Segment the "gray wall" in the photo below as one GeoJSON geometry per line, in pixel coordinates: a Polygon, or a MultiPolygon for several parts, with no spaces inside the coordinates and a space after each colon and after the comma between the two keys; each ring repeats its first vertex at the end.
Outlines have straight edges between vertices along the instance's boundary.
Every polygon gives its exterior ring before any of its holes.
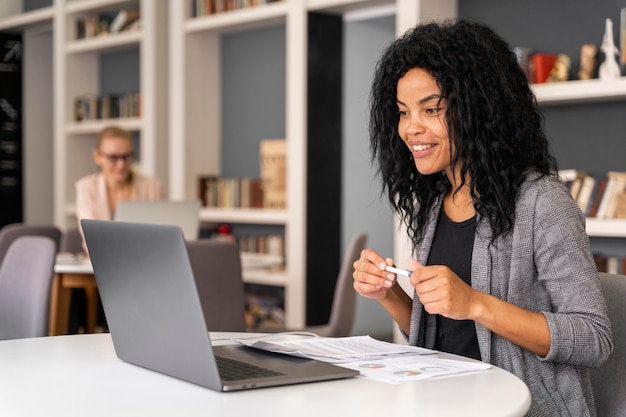
{"type": "MultiPolygon", "coordinates": [[[[280,26],[224,36],[222,40],[222,81],[223,124],[222,175],[227,176],[258,176],[259,170],[258,153],[248,151],[257,148],[261,138],[285,137],[285,56],[284,27],[280,26]]],[[[366,231],[369,235],[369,246],[388,257],[393,255],[393,222],[390,206],[380,195],[380,184],[370,163],[369,142],[367,130],[368,119],[367,104],[369,88],[375,64],[383,48],[394,39],[395,28],[393,16],[365,21],[347,21],[344,26],[343,126],[342,195],[342,254],[355,232],[366,231]]],[[[355,334],[391,334],[393,322],[377,302],[359,298],[357,306],[357,317],[354,329],[355,334]]]]}
{"type": "MultiPolygon", "coordinates": [[[[375,176],[376,172],[370,161],[368,126],[368,106],[369,90],[375,65],[382,51],[395,37],[395,17],[386,17],[369,20],[355,21],[346,21],[344,25],[343,126],[343,191],[342,202],[343,208],[342,231],[344,251],[351,236],[358,231],[366,231],[368,235],[368,247],[374,249],[384,256],[393,256],[393,220],[391,208],[385,196],[381,195],[381,180],[375,176]]],[[[357,303],[357,315],[353,333],[360,334],[385,335],[392,332],[393,324],[390,317],[377,301],[359,297],[357,303]]]]}
{"type": "Polygon", "coordinates": [[[221,43],[222,93],[223,113],[222,176],[241,176],[258,177],[260,172],[258,149],[261,138],[285,138],[285,81],[286,75],[285,26],[277,26],[245,32],[223,35],[221,43]]]}

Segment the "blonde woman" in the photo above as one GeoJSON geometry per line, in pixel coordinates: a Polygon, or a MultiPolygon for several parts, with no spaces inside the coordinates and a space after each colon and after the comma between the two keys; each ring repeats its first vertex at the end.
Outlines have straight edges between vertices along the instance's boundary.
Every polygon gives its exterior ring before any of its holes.
{"type": "Polygon", "coordinates": [[[125,200],[161,200],[161,184],[158,180],[141,175],[132,171],[132,164],[135,156],[132,138],[130,132],[115,126],[110,126],[105,128],[99,133],[93,154],[94,162],[100,168],[99,172],[84,177],[76,182],[76,215],[79,222],[82,218],[105,220],[111,220],[114,215],[118,202],[125,200]]]}

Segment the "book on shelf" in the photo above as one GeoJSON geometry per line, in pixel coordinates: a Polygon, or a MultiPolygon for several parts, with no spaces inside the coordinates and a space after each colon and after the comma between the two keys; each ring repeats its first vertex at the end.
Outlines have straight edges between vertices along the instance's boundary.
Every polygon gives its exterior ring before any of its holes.
{"type": "Polygon", "coordinates": [[[593,258],[597,268],[598,272],[605,272],[613,274],[626,274],[626,257],[622,256],[599,254],[601,253],[593,253],[593,258]]]}
{"type": "Polygon", "coordinates": [[[619,219],[626,219],[626,192],[621,192],[616,195],[616,198],[617,202],[615,212],[614,214],[614,218],[619,219]]]}
{"type": "Polygon", "coordinates": [[[287,199],[286,192],[287,143],[285,139],[263,139],[260,143],[260,173],[263,192],[263,206],[267,208],[280,209],[286,208],[286,203],[287,199]]]}
{"type": "Polygon", "coordinates": [[[595,189],[591,198],[590,205],[589,203],[588,211],[585,213],[587,217],[597,217],[598,210],[604,194],[608,180],[608,177],[597,178],[595,189]]]}
{"type": "Polygon", "coordinates": [[[80,96],[75,99],[74,104],[74,117],[75,121],[79,121],[94,120],[98,118],[98,99],[97,95],[93,94],[86,94],[80,96]]]}
{"type": "Polygon", "coordinates": [[[584,172],[579,170],[573,169],[558,170],[558,175],[561,180],[567,187],[574,200],[577,200],[578,194],[580,190],[583,179],[588,175],[584,172]]]}
{"type": "Polygon", "coordinates": [[[626,172],[618,171],[610,171],[604,176],[598,176],[590,175],[582,171],[573,169],[567,169],[558,171],[559,177],[567,187],[576,203],[587,217],[602,219],[607,219],[626,218],[626,172]]]}
{"type": "Polygon", "coordinates": [[[126,93],[128,94],[110,95],[99,96],[95,94],[87,94],[75,97],[74,114],[75,121],[118,118],[138,117],[141,113],[141,97],[139,93],[126,93]]]}
{"type": "Polygon", "coordinates": [[[268,235],[241,235],[236,237],[241,252],[260,254],[274,255],[284,260],[284,236],[277,234],[272,234],[268,235]]]}
{"type": "Polygon", "coordinates": [[[548,76],[552,70],[557,59],[557,54],[540,53],[536,53],[531,56],[529,67],[530,78],[532,83],[538,84],[545,83],[548,76]]]}
{"type": "Polygon", "coordinates": [[[140,17],[139,10],[135,9],[121,9],[115,16],[111,22],[109,26],[109,32],[112,33],[120,32],[129,29],[130,25],[139,20],[140,17]]]}
{"type": "Polygon", "coordinates": [[[576,197],[576,201],[583,213],[586,213],[591,200],[592,195],[596,184],[596,178],[590,175],[585,175],[580,181],[580,188],[576,197]]]}
{"type": "Polygon", "coordinates": [[[610,171],[607,174],[608,178],[608,182],[599,208],[597,217],[600,218],[608,218],[606,219],[614,218],[618,207],[618,195],[624,192],[626,188],[626,172],[610,171]]]}
{"type": "Polygon", "coordinates": [[[200,176],[198,179],[198,193],[197,197],[202,201],[203,206],[207,207],[224,208],[263,208],[263,196],[261,184],[261,180],[246,177],[240,178],[230,178],[214,176],[200,176]]]}
{"type": "Polygon", "coordinates": [[[194,17],[209,15],[219,13],[252,7],[275,2],[283,0],[191,0],[191,15],[194,17]]]}
{"type": "Polygon", "coordinates": [[[95,14],[78,17],[75,22],[75,39],[81,39],[94,37],[110,33],[109,32],[109,23],[110,21],[107,16],[95,14]]]}

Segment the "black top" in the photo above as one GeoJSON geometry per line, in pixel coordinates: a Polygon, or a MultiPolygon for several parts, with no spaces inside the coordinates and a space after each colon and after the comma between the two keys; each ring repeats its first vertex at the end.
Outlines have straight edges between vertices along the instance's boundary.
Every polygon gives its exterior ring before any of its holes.
{"type": "MultiPolygon", "coordinates": [[[[456,223],[449,219],[442,207],[427,264],[432,265],[446,265],[470,286],[471,284],[471,263],[476,225],[476,217],[459,223],[456,223]]],[[[437,315],[437,334],[434,349],[476,359],[481,360],[474,320],[456,320],[437,315]]]]}

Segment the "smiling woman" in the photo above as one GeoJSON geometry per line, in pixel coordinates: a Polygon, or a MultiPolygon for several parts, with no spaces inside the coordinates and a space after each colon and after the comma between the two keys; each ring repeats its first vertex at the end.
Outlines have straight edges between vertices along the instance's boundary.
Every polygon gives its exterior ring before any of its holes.
{"type": "Polygon", "coordinates": [[[370,145],[391,204],[405,224],[413,243],[414,257],[407,264],[414,293],[411,299],[398,283],[394,272],[386,269],[396,263],[367,248],[354,264],[354,288],[362,296],[379,301],[404,332],[410,344],[475,358],[502,367],[524,380],[533,394],[529,416],[560,415],[595,416],[594,401],[588,370],[604,363],[613,349],[611,327],[584,223],[584,216],[563,183],[554,174],[557,162],[550,152],[541,117],[525,75],[509,45],[488,26],[464,21],[418,25],[391,44],[378,62],[371,91],[370,145]]]}
{"type": "Polygon", "coordinates": [[[76,182],[76,216],[80,226],[80,220],[84,218],[90,219],[107,220],[112,219],[119,201],[128,200],[161,200],[161,183],[157,180],[133,172],[132,165],[134,158],[134,150],[131,134],[127,131],[116,126],[110,126],[105,128],[99,133],[93,153],[93,159],[101,171],[82,178],[76,182]]]}
{"type": "Polygon", "coordinates": [[[446,106],[446,100],[441,98],[441,94],[436,79],[421,68],[413,68],[397,81],[397,100],[399,112],[398,133],[401,139],[406,143],[414,158],[416,167],[421,174],[425,175],[450,170],[451,154],[447,128],[445,122],[446,106]]]}

